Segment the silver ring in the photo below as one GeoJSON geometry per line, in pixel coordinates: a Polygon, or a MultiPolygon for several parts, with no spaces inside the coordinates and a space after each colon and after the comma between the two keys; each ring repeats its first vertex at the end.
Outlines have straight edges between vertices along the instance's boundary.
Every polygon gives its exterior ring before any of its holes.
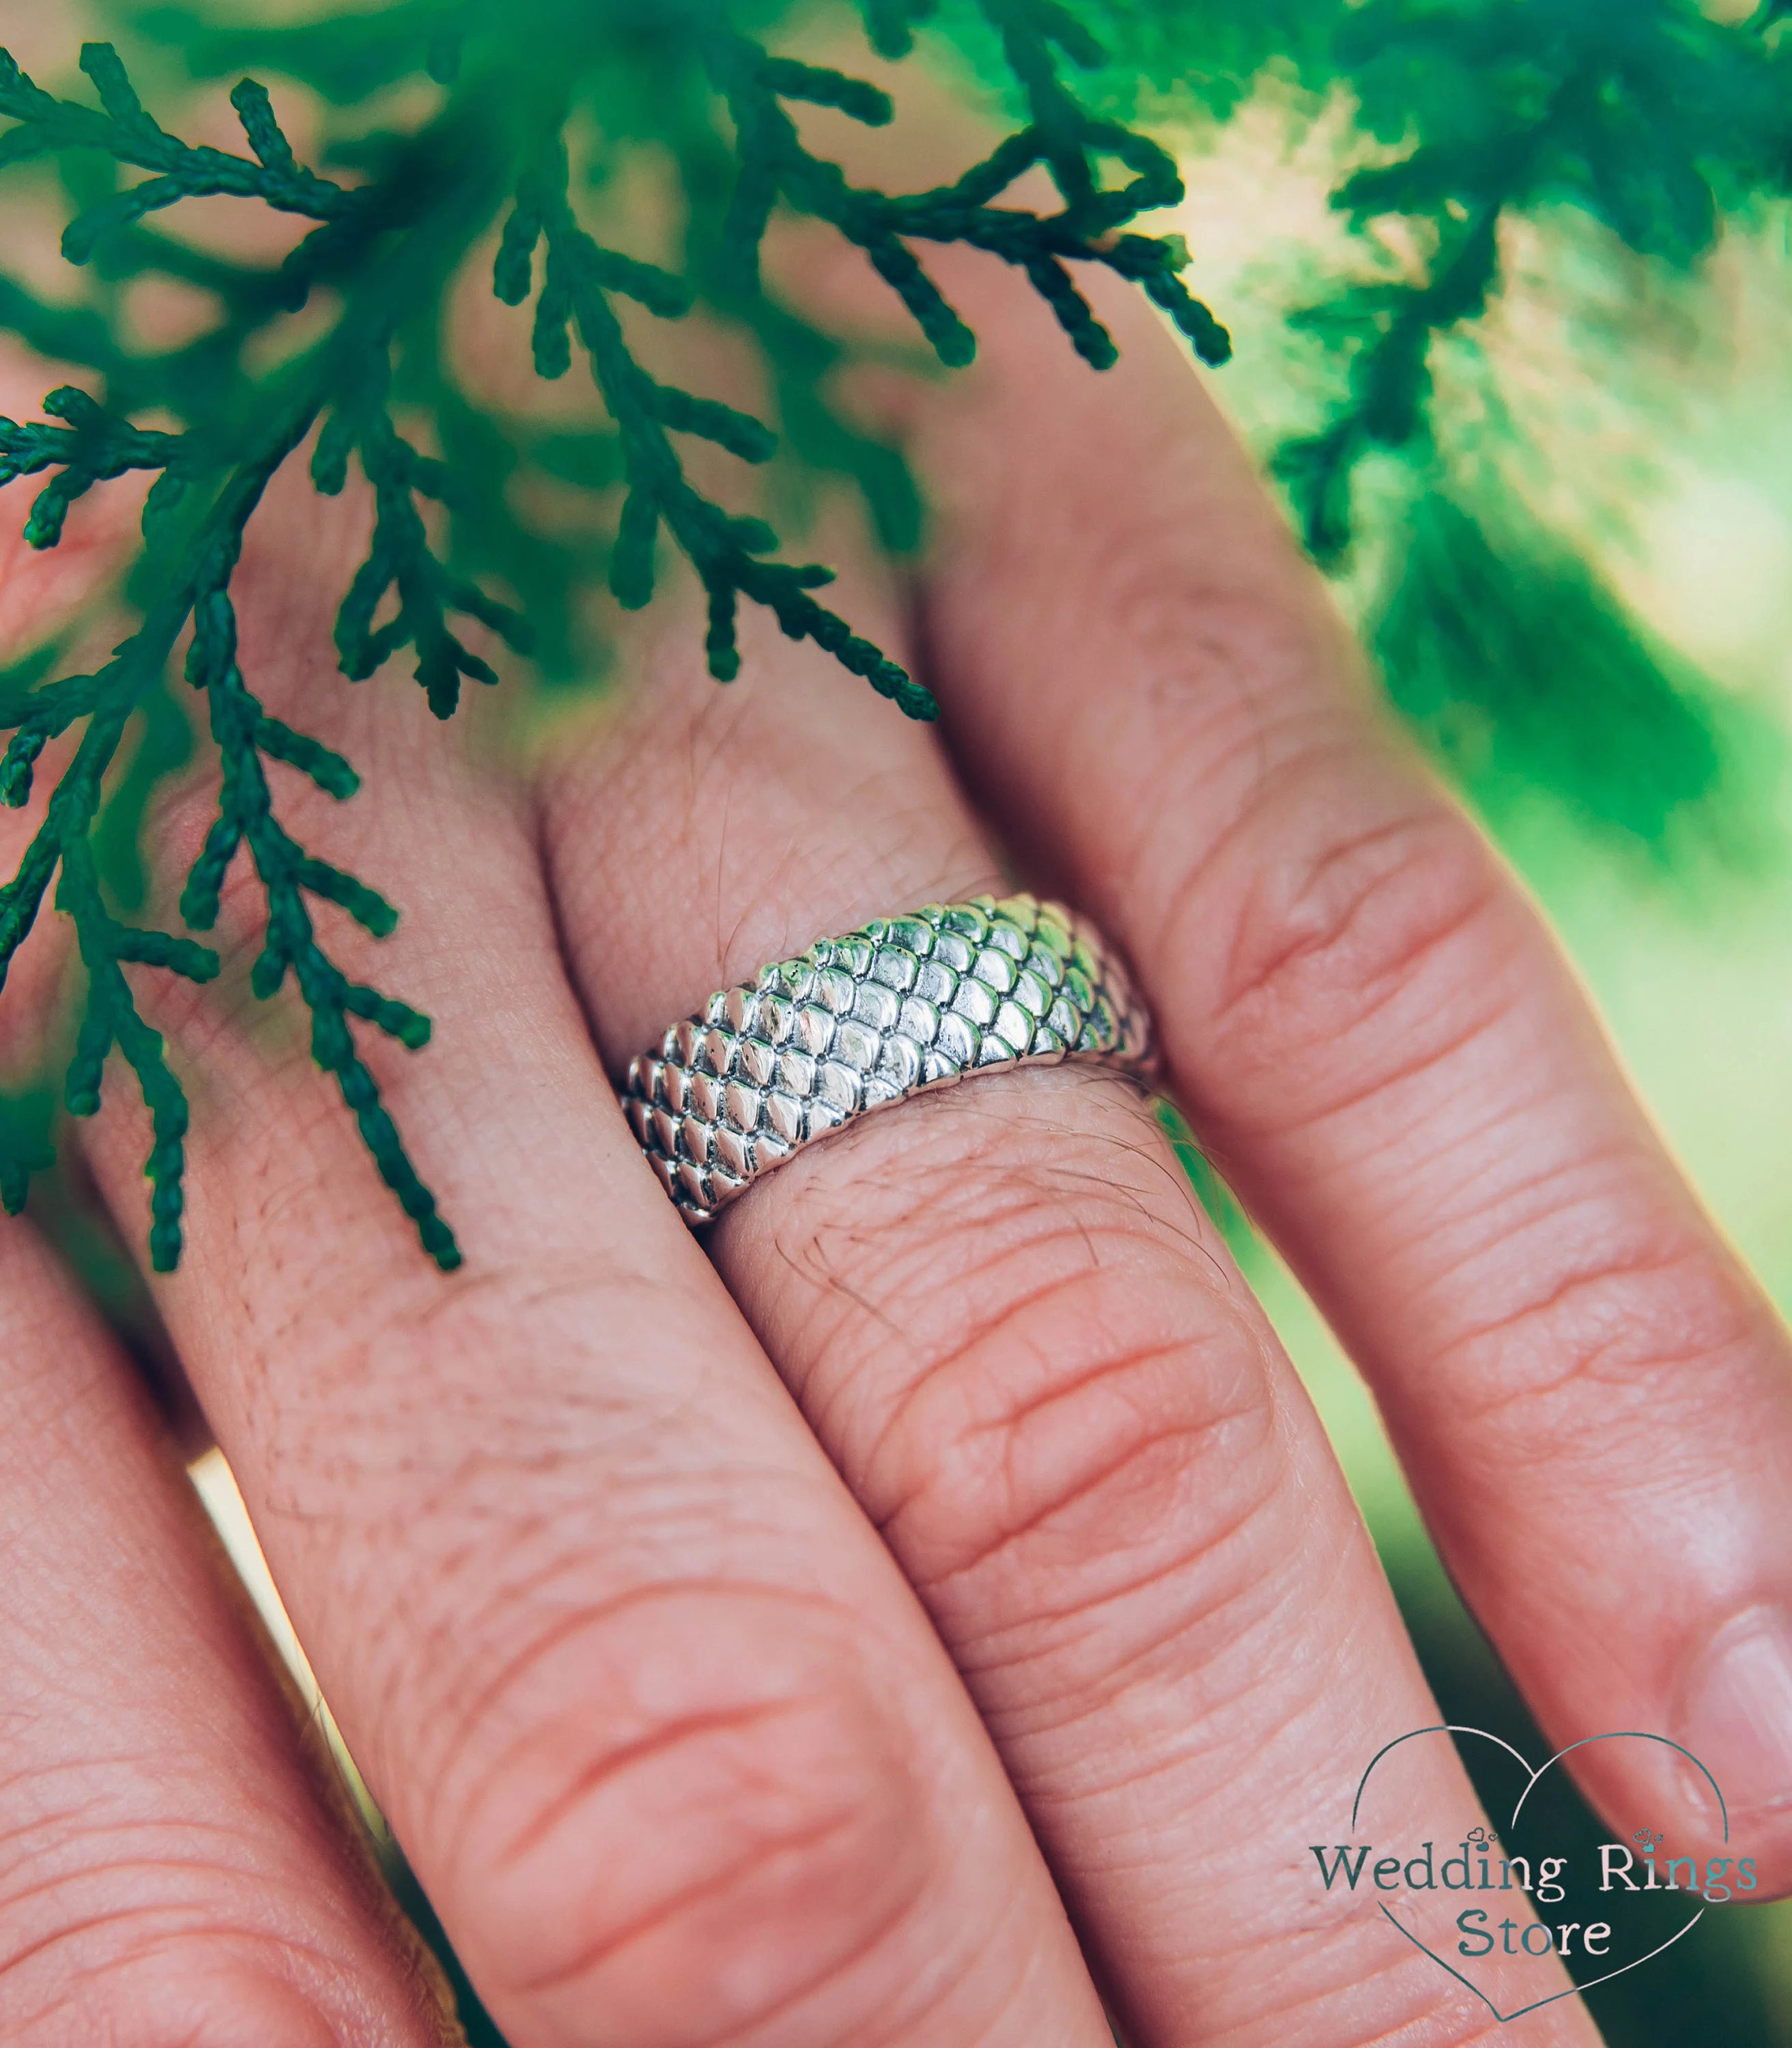
{"type": "Polygon", "coordinates": [[[811,1142],[871,1111],[984,1072],[1075,1059],[1101,1061],[1145,1080],[1154,1063],[1151,1026],[1115,953],[1086,922],[1061,906],[1023,894],[930,906],[815,944],[799,956],[766,965],[751,980],[712,995],[701,1010],[668,1029],[656,1051],[634,1059],[620,1100],[638,1142],[669,1195],[693,1228],[707,1223],[755,1181],[811,1142]]]}

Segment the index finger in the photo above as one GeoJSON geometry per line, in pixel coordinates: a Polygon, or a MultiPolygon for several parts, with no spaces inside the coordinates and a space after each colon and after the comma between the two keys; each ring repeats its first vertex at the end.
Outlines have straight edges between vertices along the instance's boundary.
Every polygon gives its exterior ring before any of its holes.
{"type": "MultiPolygon", "coordinates": [[[[1106,378],[1092,378],[1023,291],[971,264],[948,279],[983,344],[978,369],[914,411],[915,448],[940,521],[925,598],[947,732],[969,777],[1049,877],[1119,934],[1154,1002],[1179,1090],[1199,1131],[1366,1371],[1445,1559],[1557,1744],[1616,1728],[1661,1731],[1698,1755],[1724,1788],[1736,1842],[1775,1891],[1792,1882],[1792,1375],[1785,1331],[1666,1156],[1553,941],[1500,861],[1377,713],[1356,654],[1231,434],[1168,339],[1121,293],[1098,294],[1126,356],[1106,378]]],[[[1716,1841],[1717,1816],[1693,1772],[1632,1744],[1581,1751],[1581,1775],[1608,1811],[1643,1798],[1678,1843],[1716,1841]]]]}

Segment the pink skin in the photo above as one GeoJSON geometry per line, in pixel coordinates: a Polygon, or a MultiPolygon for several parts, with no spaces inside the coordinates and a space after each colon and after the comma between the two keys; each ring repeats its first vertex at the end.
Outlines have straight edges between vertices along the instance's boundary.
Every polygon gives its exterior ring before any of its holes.
{"type": "MultiPolygon", "coordinates": [[[[332,944],[436,1018],[428,1054],[368,1053],[471,1256],[449,1280],[428,1271],[297,1035],[253,1018],[239,981],[255,941],[253,890],[227,899],[223,991],[155,991],[156,1014],[195,1090],[190,1251],[158,1299],[349,1743],[514,2048],[1101,2044],[1104,1998],[1141,2048],[1446,2048],[1495,2034],[1491,2013],[1364,1903],[1320,1887],[1306,1844],[1342,1839],[1358,1775],[1381,1744],[1437,1719],[1360,1522],[1299,1383],[1132,1090],[1076,1070],[980,1079],[813,1148],[693,1242],[634,1150],[610,1090],[626,1057],[713,987],[829,929],[995,879],[998,844],[1103,918],[1154,995],[1189,1113],[1371,1373],[1454,1569],[1557,1740],[1619,1725],[1709,1731],[1708,1763],[1757,1795],[1733,1817],[1775,1888],[1790,1883],[1769,1612],[1792,1583],[1779,1529],[1792,1436],[1784,1338],[1662,1156],[1548,941],[1488,851],[1377,723],[1349,650],[1198,386],[1147,323],[1124,315],[1127,364],[1098,384],[1011,284],[952,275],[984,341],[984,367],[912,409],[917,455],[942,497],[940,561],[913,595],[948,712],[943,736],[904,724],[819,657],[754,626],[743,681],[716,691],[677,601],[650,620],[619,698],[582,712],[526,772],[479,766],[398,673],[351,692],[330,674],[329,603],[356,560],[363,518],[282,483],[256,525],[243,569],[244,658],[272,708],[348,752],[375,793],[339,809],[282,777],[276,801],[305,843],[380,883],[406,921],[378,955],[331,920],[332,944]],[[1716,1640],[1752,1693],[1699,1677],[1716,1640]]],[[[130,1427],[18,1439],[50,1519],[32,1612],[75,1611],[58,1684],[195,1708],[149,1716],[114,1762],[75,1724],[45,1723],[38,1769],[157,1786],[167,1855],[96,1851],[78,1903],[0,1895],[0,2012],[51,1938],[70,1989],[7,2035],[34,2047],[130,2032],[161,1954],[115,1933],[215,1858],[236,1922],[192,1918],[187,2039],[427,2040],[401,1948],[370,1914],[165,1480],[124,1480],[153,1456],[116,1363],[70,1309],[25,1323],[10,1353],[37,1387],[83,1375],[130,1427]],[[116,1612],[91,1597],[91,1547],[167,1558],[116,1612]],[[176,1786],[206,1787],[219,1844],[182,1851],[176,1786]]],[[[1451,1752],[1429,1744],[1387,1779],[1378,1832],[1453,1842],[1482,1818],[1451,1752]]],[[[1674,1778],[1612,1745],[1584,1774],[1616,1825],[1637,1813],[1690,1840],[1708,1823],[1674,1778]]],[[[117,1076],[90,1155],[128,1236],[142,1235],[143,1123],[117,1076]]],[[[900,603],[844,523],[832,540],[854,619],[900,647],[900,603]]],[[[1505,2009],[1566,1985],[1558,1964],[1493,1959],[1480,1983],[1505,2009]]],[[[1526,2048],[1596,2039],[1569,1998],[1507,2030],[1526,2048]]],[[[196,787],[163,820],[176,855],[196,845],[211,799],[196,787]]],[[[32,1824],[8,1778],[0,1832],[32,1824]]]]}

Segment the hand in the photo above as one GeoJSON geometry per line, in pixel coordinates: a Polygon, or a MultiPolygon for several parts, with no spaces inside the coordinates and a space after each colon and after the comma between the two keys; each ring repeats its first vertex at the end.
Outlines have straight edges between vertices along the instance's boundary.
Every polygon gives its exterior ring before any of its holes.
{"type": "MultiPolygon", "coordinates": [[[[1437,1719],[1357,1512],[1301,1385],[1135,1089],[1088,1069],[983,1076],[813,1146],[692,1240],[636,1151],[612,1093],[626,1060],[715,988],[867,917],[1003,885],[1003,848],[1122,944],[1157,1012],[1178,1099],[1369,1375],[1448,1562],[1553,1741],[1626,1727],[1674,1735],[1719,1775],[1768,1889],[1792,1887],[1792,1391],[1784,1333],[1668,1162],[1537,918],[1487,848],[1379,720],[1356,655],[1187,366],[1136,307],[1107,303],[1126,361],[1094,378],[1025,291],[976,266],[950,278],[983,340],[980,367],[913,405],[914,452],[940,510],[934,567],[907,593],[860,553],[843,607],[937,682],[943,728],[913,727],[818,656],[753,624],[740,682],[708,682],[690,617],[654,614],[624,692],[560,731],[525,779],[499,774],[396,675],[353,690],[331,672],[329,610],[357,558],[361,518],[285,479],[255,525],[240,582],[245,664],[269,702],[351,757],[370,792],[340,811],[290,780],[277,801],[309,845],[377,881],[406,914],[379,974],[436,1019],[431,1050],[367,1054],[470,1258],[449,1279],[427,1267],[297,1034],[236,998],[157,988],[157,1020],[195,1088],[188,1252],[157,1298],[347,1740],[480,1991],[516,2048],[1078,2044],[1107,2039],[1097,1984],[1139,2048],[1484,2039],[1486,2009],[1368,1910],[1315,1887],[1307,1844],[1332,1838],[1379,1743],[1437,1719]]],[[[0,1355],[0,2035],[12,2044],[420,2042],[435,2037],[419,1972],[324,1802],[132,1374],[22,1224],[0,1233],[7,1324],[0,1355]]],[[[1592,1749],[1583,1778],[1596,1800],[1705,1843],[1710,1817],[1672,1769],[1592,1749]]],[[[120,1086],[90,1135],[93,1172],[133,1243],[142,1237],[144,1127],[120,1086]]],[[[1402,1783],[1440,1836],[1479,1818],[1454,1759],[1437,1752],[1402,1783]]],[[[1527,2043],[1595,2038],[1572,1999],[1528,2019],[1527,2043]]],[[[210,815],[198,789],[164,823],[176,871],[210,815]]],[[[240,963],[256,944],[247,888],[223,920],[240,963]]]]}

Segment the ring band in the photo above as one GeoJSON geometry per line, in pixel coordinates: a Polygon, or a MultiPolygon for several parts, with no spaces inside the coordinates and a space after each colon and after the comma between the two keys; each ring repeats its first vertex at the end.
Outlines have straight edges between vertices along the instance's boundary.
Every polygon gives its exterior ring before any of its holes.
{"type": "Polygon", "coordinates": [[[1146,1077],[1154,1064],[1151,1026],[1115,954],[1085,921],[1061,906],[1023,894],[928,907],[815,944],[801,956],[764,966],[751,980],[712,995],[701,1011],[669,1028],[655,1052],[634,1059],[620,1100],[638,1140],[668,1193],[693,1228],[705,1224],[755,1181],[808,1143],[868,1112],[987,1070],[1087,1058],[1146,1077]]]}

